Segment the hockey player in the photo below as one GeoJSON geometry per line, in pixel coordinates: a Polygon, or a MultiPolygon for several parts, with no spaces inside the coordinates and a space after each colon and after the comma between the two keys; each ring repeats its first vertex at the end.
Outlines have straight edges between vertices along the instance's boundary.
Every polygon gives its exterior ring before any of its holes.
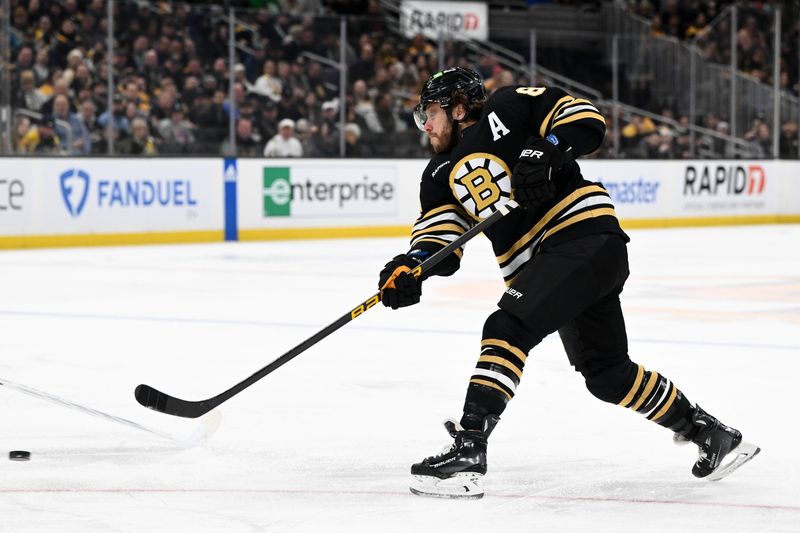
{"type": "MultiPolygon", "coordinates": [[[[414,113],[418,127],[428,135],[435,153],[423,173],[420,188],[421,213],[413,228],[409,251],[390,260],[380,274],[379,285],[384,305],[395,309],[420,302],[422,280],[409,273],[420,263],[513,198],[524,208],[512,211],[486,230],[508,289],[484,324],[479,360],[467,388],[461,421],[449,420],[444,425],[455,442],[443,452],[411,466],[413,494],[455,498],[482,498],[481,478],[487,471],[487,441],[519,384],[529,351],[549,334],[558,331],[571,365],[584,376],[587,389],[598,399],[628,408],[673,431],[677,441],[696,443],[700,455],[691,472],[698,478],[719,479],[754,456],[760,449],[742,441],[741,432],[727,426],[690,401],[669,379],[630,360],[619,297],[629,273],[626,246],[629,239],[620,227],[611,199],[603,186],[584,180],[575,159],[600,147],[605,131],[605,120],[589,100],[573,97],[557,87],[502,87],[487,100],[481,76],[469,69],[455,68],[436,73],[426,82],[414,113]]],[[[449,276],[459,268],[462,249],[435,267],[429,275],[449,276]]]]}

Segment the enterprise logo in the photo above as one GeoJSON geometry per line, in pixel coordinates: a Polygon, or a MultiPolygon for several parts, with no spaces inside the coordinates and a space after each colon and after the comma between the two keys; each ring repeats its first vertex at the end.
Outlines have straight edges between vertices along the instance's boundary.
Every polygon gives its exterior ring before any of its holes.
{"type": "Polygon", "coordinates": [[[24,198],[25,190],[23,182],[17,179],[12,179],[0,178],[0,211],[12,210],[21,211],[23,207],[22,199],[24,198]]]}
{"type": "MultiPolygon", "coordinates": [[[[263,167],[262,208],[264,217],[288,217],[298,215],[351,215],[373,210],[381,211],[381,206],[390,206],[395,199],[395,187],[391,181],[379,173],[376,176],[372,168],[356,174],[344,173],[336,174],[328,173],[294,179],[292,173],[297,170],[290,167],[263,167]]],[[[300,176],[304,175],[301,169],[300,176]]]]}

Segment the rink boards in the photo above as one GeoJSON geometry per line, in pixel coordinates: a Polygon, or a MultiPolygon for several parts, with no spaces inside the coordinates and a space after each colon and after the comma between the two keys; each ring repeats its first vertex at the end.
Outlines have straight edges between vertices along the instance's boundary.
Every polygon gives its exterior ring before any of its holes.
{"type": "MultiPolygon", "coordinates": [[[[66,158],[4,158],[0,170],[0,248],[133,244],[154,243],[407,235],[419,211],[419,179],[427,160],[325,160],[182,158],[66,158]]],[[[761,223],[800,222],[800,163],[784,161],[695,161],[585,160],[580,162],[585,178],[602,183],[609,191],[625,228],[761,223]]]]}

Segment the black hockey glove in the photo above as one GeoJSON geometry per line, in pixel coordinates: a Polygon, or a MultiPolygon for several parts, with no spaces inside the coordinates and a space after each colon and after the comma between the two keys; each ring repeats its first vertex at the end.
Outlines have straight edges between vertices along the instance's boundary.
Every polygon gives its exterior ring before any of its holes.
{"type": "Polygon", "coordinates": [[[384,306],[396,309],[419,303],[421,296],[421,280],[410,271],[420,265],[424,258],[417,255],[407,254],[402,254],[395,257],[385,265],[384,269],[380,272],[379,283],[381,294],[381,300],[384,306]]]}
{"type": "Polygon", "coordinates": [[[562,167],[566,158],[557,145],[547,139],[539,138],[529,138],[513,171],[511,181],[515,200],[521,204],[524,208],[533,210],[554,197],[555,185],[552,180],[553,175],[562,167]]]}

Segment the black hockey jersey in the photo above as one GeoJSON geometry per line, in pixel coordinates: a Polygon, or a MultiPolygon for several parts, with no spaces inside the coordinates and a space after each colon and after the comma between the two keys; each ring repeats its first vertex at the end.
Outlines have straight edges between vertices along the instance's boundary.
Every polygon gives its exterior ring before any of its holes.
{"type": "MultiPolygon", "coordinates": [[[[412,230],[411,248],[434,252],[450,243],[479,221],[489,216],[513,197],[510,175],[529,137],[543,138],[552,133],[572,147],[576,157],[593,151],[601,144],[605,131],[605,123],[601,114],[588,100],[572,97],[560,88],[512,86],[499,89],[484,104],[480,120],[464,130],[461,138],[451,151],[435,154],[423,173],[420,190],[421,213],[412,230]]],[[[620,227],[609,195],[601,185],[583,179],[577,162],[570,161],[552,178],[556,186],[555,198],[535,211],[519,209],[507,215],[485,232],[491,242],[505,281],[508,286],[545,241],[554,242],[587,234],[609,232],[625,235],[620,227]]],[[[462,249],[450,260],[443,262],[435,274],[449,275],[458,268],[462,249]]]]}

